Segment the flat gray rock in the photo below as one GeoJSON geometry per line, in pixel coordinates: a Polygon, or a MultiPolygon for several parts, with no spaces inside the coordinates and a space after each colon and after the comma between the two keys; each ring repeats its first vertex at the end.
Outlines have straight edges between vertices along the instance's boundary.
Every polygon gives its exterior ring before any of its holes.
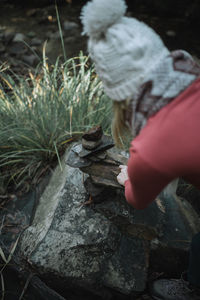
{"type": "MultiPolygon", "coordinates": [[[[59,285],[64,289],[73,289],[74,293],[82,290],[93,296],[97,295],[103,299],[112,299],[112,293],[119,293],[127,297],[145,289],[149,270],[149,265],[153,262],[156,271],[157,263],[163,268],[163,256],[166,252],[162,249],[169,249],[173,255],[175,249],[186,252],[189,247],[182,242],[186,239],[190,241],[198,226],[198,218],[193,214],[190,218],[180,206],[180,202],[173,196],[167,196],[163,193],[147,208],[141,211],[135,210],[126,202],[123,191],[118,190],[104,189],[99,202],[86,207],[81,204],[89,198],[82,182],[88,177],[77,168],[72,168],[65,164],[68,151],[62,160],[62,170],[57,167],[45,191],[41,197],[32,224],[24,231],[20,243],[20,251],[23,258],[29,262],[40,277],[51,275],[51,280],[59,281],[59,285]],[[162,250],[162,255],[158,255],[162,250]]],[[[174,263],[174,256],[168,258],[168,266],[170,261],[174,263]]]]}

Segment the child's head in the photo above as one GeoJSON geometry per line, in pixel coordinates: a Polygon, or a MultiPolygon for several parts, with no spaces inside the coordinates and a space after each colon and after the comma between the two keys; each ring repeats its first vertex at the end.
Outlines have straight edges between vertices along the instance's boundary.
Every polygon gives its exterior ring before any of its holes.
{"type": "MultiPolygon", "coordinates": [[[[160,62],[169,52],[158,35],[149,27],[145,24],[133,18],[125,17],[126,7],[125,0],[92,0],[85,5],[82,11],[81,18],[83,25],[83,33],[89,37],[88,46],[89,53],[95,64],[96,71],[102,81],[106,93],[113,101],[114,114],[113,123],[113,136],[117,145],[120,145],[120,137],[126,134],[127,114],[127,110],[129,115],[134,116],[128,111],[131,108],[130,101],[137,98],[141,86],[149,75],[156,64],[160,62]]],[[[128,119],[129,123],[133,120],[128,119]]]]}
{"type": "Polygon", "coordinates": [[[105,91],[110,98],[115,101],[122,101],[126,99],[130,99],[137,96],[140,86],[145,82],[145,78],[149,73],[156,63],[169,53],[168,49],[164,45],[160,38],[150,27],[134,18],[129,18],[124,16],[126,11],[126,5],[124,0],[92,0],[86,4],[82,11],[81,19],[83,24],[83,32],[88,35],[89,39],[88,45],[89,53],[95,64],[97,73],[102,80],[105,91]]]}

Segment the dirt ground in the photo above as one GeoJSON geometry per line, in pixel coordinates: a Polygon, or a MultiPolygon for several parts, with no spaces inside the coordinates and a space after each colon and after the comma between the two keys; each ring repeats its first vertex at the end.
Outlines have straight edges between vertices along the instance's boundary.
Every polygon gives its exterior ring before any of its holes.
{"type": "MultiPolygon", "coordinates": [[[[36,67],[38,61],[38,57],[33,57],[35,52],[41,59],[44,42],[47,41],[46,54],[50,62],[54,63],[56,58],[63,53],[57,19],[55,5],[52,5],[40,8],[27,6],[22,6],[11,4],[6,2],[2,4],[0,11],[0,61],[9,63],[17,72],[22,70],[36,67]],[[19,34],[22,34],[26,44],[23,44],[23,50],[15,43],[20,41],[19,34]]],[[[200,57],[200,44],[198,26],[184,15],[180,17],[160,16],[155,13],[150,15],[141,9],[139,14],[129,10],[127,15],[136,17],[154,28],[160,34],[166,45],[170,50],[179,49],[183,49],[189,52],[197,58],[200,57]]],[[[79,4],[70,4],[65,2],[57,7],[64,39],[65,49],[67,58],[78,55],[81,49],[86,53],[87,44],[86,38],[81,35],[82,28],[79,18],[82,6],[79,4]],[[71,27],[66,28],[67,22],[75,25],[71,27]]]]}

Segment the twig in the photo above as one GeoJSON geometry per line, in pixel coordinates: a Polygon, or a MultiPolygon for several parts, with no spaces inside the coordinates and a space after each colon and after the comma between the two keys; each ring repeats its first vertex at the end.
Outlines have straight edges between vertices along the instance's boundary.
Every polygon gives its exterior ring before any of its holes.
{"type": "Polygon", "coordinates": [[[27,279],[21,294],[19,298],[19,300],[23,300],[22,299],[24,295],[31,280],[34,275],[34,274],[31,273],[31,275],[30,273],[27,279]]]}

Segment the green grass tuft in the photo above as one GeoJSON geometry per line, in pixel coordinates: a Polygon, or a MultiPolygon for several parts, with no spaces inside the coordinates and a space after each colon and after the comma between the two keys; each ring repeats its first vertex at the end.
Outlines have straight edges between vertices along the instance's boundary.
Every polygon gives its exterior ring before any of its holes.
{"type": "Polygon", "coordinates": [[[88,58],[80,54],[80,57],[72,58],[61,64],[58,58],[54,66],[48,66],[44,53],[42,64],[37,69],[35,74],[30,73],[28,78],[24,78],[12,73],[4,72],[4,68],[0,68],[0,166],[1,170],[0,179],[1,187],[7,187],[11,183],[17,187],[21,186],[24,182],[32,183],[36,183],[38,179],[48,167],[55,163],[71,141],[76,139],[85,131],[98,124],[102,126],[105,133],[110,134],[111,110],[111,102],[103,92],[102,85],[95,73],[93,66],[89,65],[88,58]]]}

